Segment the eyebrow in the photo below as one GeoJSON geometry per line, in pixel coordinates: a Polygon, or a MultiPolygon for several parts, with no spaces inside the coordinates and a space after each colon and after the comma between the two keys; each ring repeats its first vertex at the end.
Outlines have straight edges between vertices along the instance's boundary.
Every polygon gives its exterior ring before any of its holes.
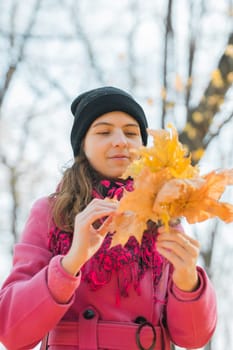
{"type": "MultiPolygon", "coordinates": [[[[114,126],[114,124],[107,122],[98,122],[94,124],[93,127],[93,128],[103,125],[110,126],[114,126]]],[[[139,125],[135,123],[129,123],[122,126],[125,127],[135,127],[139,128],[139,125]]]]}

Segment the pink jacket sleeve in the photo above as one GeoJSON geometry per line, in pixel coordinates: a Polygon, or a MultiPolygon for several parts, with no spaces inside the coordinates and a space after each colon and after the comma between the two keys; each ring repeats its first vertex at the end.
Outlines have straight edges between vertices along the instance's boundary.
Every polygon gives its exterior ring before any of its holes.
{"type": "Polygon", "coordinates": [[[0,340],[9,350],[20,349],[29,349],[35,346],[49,330],[53,328],[69,308],[73,301],[72,296],[80,282],[80,276],[76,278],[69,275],[60,267],[60,262],[61,256],[52,257],[47,247],[48,243],[49,203],[47,198],[42,198],[35,203],[25,227],[20,243],[16,245],[14,255],[14,262],[12,271],[2,288],[0,294],[0,340]],[[58,304],[54,295],[60,297],[65,296],[71,298],[68,304],[58,304]],[[51,280],[52,284],[48,287],[47,280],[51,280]],[[65,286],[61,289],[61,285],[65,286]]]}
{"type": "Polygon", "coordinates": [[[200,283],[199,289],[191,293],[184,292],[175,287],[171,280],[169,284],[167,310],[167,326],[172,341],[177,345],[186,348],[199,348],[207,344],[215,329],[217,320],[216,299],[215,293],[213,287],[208,278],[205,272],[202,268],[198,267],[200,283]]]}

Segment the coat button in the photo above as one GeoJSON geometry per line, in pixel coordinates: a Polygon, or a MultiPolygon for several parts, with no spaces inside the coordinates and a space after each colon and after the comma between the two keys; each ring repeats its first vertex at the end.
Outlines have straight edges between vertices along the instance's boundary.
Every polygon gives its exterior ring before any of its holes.
{"type": "Polygon", "coordinates": [[[143,323],[147,322],[146,318],[142,316],[138,316],[135,320],[134,322],[137,324],[145,324],[143,323]]]}
{"type": "Polygon", "coordinates": [[[88,309],[83,312],[83,317],[88,320],[94,318],[95,317],[95,313],[92,309],[88,309]]]}

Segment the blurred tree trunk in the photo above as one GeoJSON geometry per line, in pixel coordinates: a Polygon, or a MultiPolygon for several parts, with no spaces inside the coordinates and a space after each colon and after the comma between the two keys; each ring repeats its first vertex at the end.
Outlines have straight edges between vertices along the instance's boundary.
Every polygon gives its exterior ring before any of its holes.
{"type": "Polygon", "coordinates": [[[229,122],[233,117],[232,113],[228,116],[227,116],[225,121],[218,129],[217,134],[211,135],[209,130],[215,116],[219,111],[222,104],[229,89],[232,85],[233,79],[233,56],[232,52],[233,44],[233,32],[229,38],[226,49],[222,56],[216,69],[213,73],[210,81],[199,104],[194,108],[188,110],[186,126],[179,136],[181,142],[187,146],[189,150],[193,155],[194,164],[198,162],[207,146],[213,138],[217,136],[225,123],[229,122]]]}

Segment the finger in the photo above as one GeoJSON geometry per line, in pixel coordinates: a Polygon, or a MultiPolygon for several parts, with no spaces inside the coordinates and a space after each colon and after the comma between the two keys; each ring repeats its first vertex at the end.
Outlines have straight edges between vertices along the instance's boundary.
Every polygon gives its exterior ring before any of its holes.
{"type": "Polygon", "coordinates": [[[102,200],[92,200],[94,201],[90,202],[84,210],[77,214],[77,216],[83,216],[83,217],[92,215],[95,213],[102,213],[112,211],[116,211],[118,206],[116,203],[105,202],[102,200]]]}
{"type": "Polygon", "coordinates": [[[157,249],[161,248],[173,253],[178,257],[183,260],[188,261],[193,259],[197,259],[199,253],[199,249],[193,245],[190,244],[189,241],[183,241],[185,240],[179,241],[170,241],[166,240],[164,241],[158,241],[156,247],[157,245],[157,249]]]}
{"type": "Polygon", "coordinates": [[[184,229],[182,225],[180,224],[175,225],[169,226],[169,229],[167,229],[165,225],[160,226],[158,229],[158,233],[164,234],[163,233],[175,232],[173,233],[178,232],[184,232],[184,229]]]}
{"type": "Polygon", "coordinates": [[[195,239],[191,237],[185,233],[182,227],[177,229],[171,228],[173,229],[169,232],[160,232],[159,230],[159,234],[157,238],[158,242],[160,240],[167,240],[176,241],[180,243],[181,245],[185,246],[188,244],[193,245],[198,248],[200,248],[200,242],[195,239]]]}
{"type": "Polygon", "coordinates": [[[163,248],[158,248],[158,252],[162,255],[172,264],[174,268],[173,277],[172,277],[174,282],[179,288],[187,291],[191,291],[198,287],[198,276],[196,270],[196,260],[194,259],[183,259],[177,255],[173,252],[163,248]]]}
{"type": "Polygon", "coordinates": [[[200,246],[199,242],[193,239],[187,235],[183,233],[165,233],[160,235],[157,238],[157,245],[159,246],[163,245],[162,246],[167,249],[172,249],[173,245],[175,246],[173,247],[181,247],[182,249],[177,248],[179,249],[179,253],[177,252],[179,255],[183,250],[186,251],[194,257],[195,257],[199,254],[199,250],[200,246]]]}
{"type": "Polygon", "coordinates": [[[166,258],[169,262],[173,264],[174,268],[183,272],[188,269],[188,270],[192,267],[196,266],[197,259],[197,255],[193,255],[186,251],[181,247],[172,247],[172,249],[169,249],[168,246],[158,246],[157,248],[158,252],[166,258]]]}
{"type": "Polygon", "coordinates": [[[177,242],[182,245],[184,246],[188,244],[195,245],[195,246],[199,246],[199,242],[193,239],[186,234],[185,233],[177,232],[175,233],[167,233],[159,234],[157,238],[157,241],[166,241],[177,242]]]}
{"type": "Polygon", "coordinates": [[[176,225],[169,226],[169,232],[164,225],[159,227],[158,229],[158,233],[162,235],[158,237],[163,237],[164,239],[168,239],[168,236],[166,236],[167,233],[167,235],[173,234],[178,234],[185,236],[184,241],[188,241],[198,247],[200,247],[200,243],[196,240],[191,237],[185,233],[183,226],[180,224],[174,224],[176,225]]]}
{"type": "Polygon", "coordinates": [[[112,200],[108,199],[109,200],[103,199],[98,199],[96,198],[94,199],[90,202],[88,206],[95,206],[110,207],[117,208],[119,205],[119,201],[112,200]]]}
{"type": "Polygon", "coordinates": [[[98,234],[100,234],[102,236],[106,235],[107,233],[111,231],[111,228],[112,216],[109,216],[100,227],[96,230],[98,234]]]}
{"type": "Polygon", "coordinates": [[[159,246],[158,248],[157,246],[157,251],[164,257],[174,266],[178,266],[182,264],[183,262],[183,260],[172,252],[172,251],[162,247],[163,246],[159,246]]]}
{"type": "Polygon", "coordinates": [[[182,238],[185,242],[185,244],[189,244],[195,246],[196,248],[200,248],[200,244],[199,241],[198,241],[195,239],[191,237],[184,233],[182,236],[182,238]]]}
{"type": "Polygon", "coordinates": [[[78,214],[75,219],[75,223],[76,227],[80,227],[83,226],[88,227],[93,224],[94,224],[95,221],[99,220],[104,217],[108,217],[114,214],[115,213],[115,209],[109,208],[89,208],[89,210],[83,212],[78,214]]]}

